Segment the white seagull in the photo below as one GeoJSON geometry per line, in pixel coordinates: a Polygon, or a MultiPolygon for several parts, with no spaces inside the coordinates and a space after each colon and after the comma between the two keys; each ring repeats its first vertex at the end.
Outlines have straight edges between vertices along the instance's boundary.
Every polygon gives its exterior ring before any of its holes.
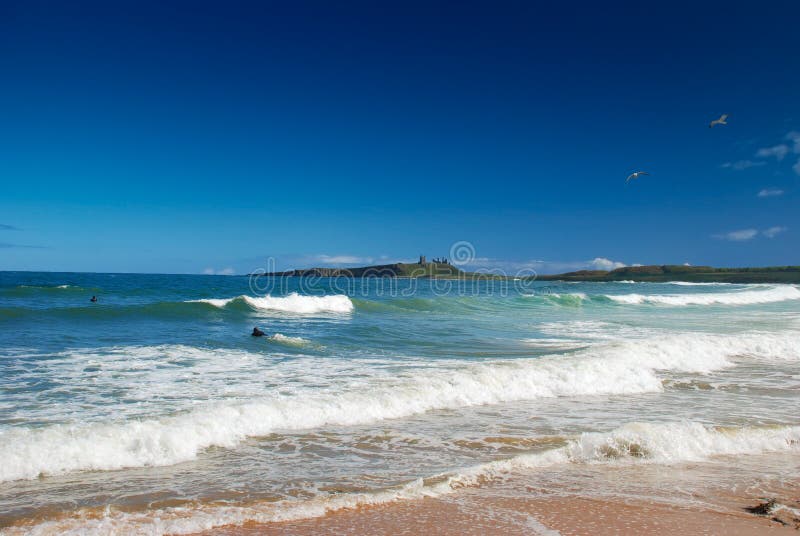
{"type": "Polygon", "coordinates": [[[643,175],[650,175],[649,173],[642,171],[636,171],[629,175],[626,179],[626,185],[631,179],[636,179],[643,175]]]}
{"type": "Polygon", "coordinates": [[[728,115],[728,114],[722,114],[719,119],[713,120],[709,123],[709,128],[713,128],[716,125],[727,125],[726,119],[727,121],[728,115]]]}

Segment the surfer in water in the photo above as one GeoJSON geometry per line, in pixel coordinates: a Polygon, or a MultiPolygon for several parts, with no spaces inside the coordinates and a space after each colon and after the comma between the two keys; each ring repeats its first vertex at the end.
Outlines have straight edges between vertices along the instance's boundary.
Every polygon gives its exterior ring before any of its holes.
{"type": "Polygon", "coordinates": [[[254,327],[251,335],[255,337],[261,337],[265,335],[265,333],[261,331],[258,327],[254,327]]]}
{"type": "Polygon", "coordinates": [[[91,299],[90,298],[90,302],[94,303],[98,301],[96,296],[93,295],[91,299]]]}

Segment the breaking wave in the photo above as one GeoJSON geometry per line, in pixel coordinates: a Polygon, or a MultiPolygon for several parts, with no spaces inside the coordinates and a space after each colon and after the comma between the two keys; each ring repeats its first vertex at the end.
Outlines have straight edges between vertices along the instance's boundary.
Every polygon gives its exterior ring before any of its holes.
{"type": "Polygon", "coordinates": [[[582,292],[572,293],[543,293],[522,295],[525,298],[532,298],[548,303],[564,306],[578,306],[590,303],[600,304],[609,302],[628,305],[649,304],[677,306],[698,305],[741,305],[769,303],[800,299],[800,290],[796,286],[787,285],[754,289],[751,285],[747,290],[710,293],[659,294],[643,294],[639,293],[623,294],[587,294],[582,292]]]}
{"type": "Polygon", "coordinates": [[[607,298],[616,302],[626,304],[642,304],[647,303],[679,306],[684,305],[713,305],[717,304],[730,305],[742,305],[777,302],[800,299],[800,290],[794,286],[781,286],[760,290],[748,290],[735,292],[715,293],[703,293],[672,295],[646,295],[640,294],[606,295],[607,298]]]}
{"type": "Polygon", "coordinates": [[[224,299],[211,299],[189,300],[193,302],[206,303],[222,309],[232,303],[243,302],[255,309],[303,314],[310,314],[323,312],[348,313],[353,311],[353,302],[345,295],[311,296],[300,295],[295,292],[286,296],[278,297],[269,296],[259,297],[254,297],[243,295],[237,297],[224,299]]]}
{"type": "Polygon", "coordinates": [[[248,523],[266,523],[320,517],[337,510],[445,495],[466,487],[476,486],[499,477],[572,464],[633,464],[638,463],[671,464],[702,461],[721,455],[756,455],[797,450],[800,443],[800,426],[721,428],[707,427],[695,422],[653,423],[633,422],[608,432],[585,433],[568,441],[565,446],[535,453],[524,454],[411,481],[397,487],[370,492],[324,495],[304,500],[259,501],[244,505],[198,504],[135,512],[106,509],[102,511],[80,511],[74,516],[40,522],[36,525],[20,525],[6,528],[3,532],[8,535],[25,534],[187,534],[210,530],[222,526],[248,523]]]}
{"type": "Polygon", "coordinates": [[[298,391],[288,394],[279,392],[247,402],[225,402],[174,415],[122,422],[75,425],[53,425],[38,429],[14,428],[0,432],[0,482],[87,470],[114,470],[131,467],[170,465],[193,459],[208,447],[234,448],[244,439],[280,431],[310,429],[330,425],[356,425],[406,417],[430,411],[544,398],[639,394],[665,390],[660,371],[702,373],[735,366],[734,358],[800,360],[796,334],[752,333],[730,336],[695,333],[604,343],[568,355],[558,354],[545,357],[447,365],[436,368],[417,367],[398,372],[364,370],[365,378],[338,381],[331,389],[298,391]]]}
{"type": "Polygon", "coordinates": [[[300,337],[287,336],[280,333],[276,333],[268,338],[275,342],[290,346],[296,346],[300,347],[309,345],[312,343],[307,339],[300,337]]]}

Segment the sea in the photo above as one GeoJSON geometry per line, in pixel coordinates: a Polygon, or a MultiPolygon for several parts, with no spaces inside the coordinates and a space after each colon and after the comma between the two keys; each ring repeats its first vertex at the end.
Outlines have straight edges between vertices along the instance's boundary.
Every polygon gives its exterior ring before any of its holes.
{"type": "Polygon", "coordinates": [[[794,285],[687,283],[566,283],[529,280],[368,279],[178,275],[0,272],[0,534],[189,534],[225,526],[310,518],[341,509],[454,495],[511,479],[524,479],[530,493],[657,497],[667,501],[703,501],[709,486],[724,486],[727,493],[767,494],[796,477],[800,460],[800,289],[794,285]],[[251,337],[254,326],[267,335],[251,337]]]}

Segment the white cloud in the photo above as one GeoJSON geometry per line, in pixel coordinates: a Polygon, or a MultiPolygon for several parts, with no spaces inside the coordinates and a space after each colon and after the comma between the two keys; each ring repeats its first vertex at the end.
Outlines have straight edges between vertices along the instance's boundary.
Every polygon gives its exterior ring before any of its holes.
{"type": "Polygon", "coordinates": [[[762,232],[763,235],[769,238],[773,238],[779,234],[786,231],[788,228],[781,226],[774,226],[768,229],[767,229],[762,232]]]}
{"type": "Polygon", "coordinates": [[[763,166],[767,164],[765,162],[761,162],[749,160],[740,160],[735,162],[728,162],[724,163],[721,167],[726,168],[737,170],[742,170],[754,167],[763,166]]]}
{"type": "Polygon", "coordinates": [[[758,235],[758,231],[755,229],[742,229],[744,230],[739,230],[721,234],[713,235],[714,238],[725,240],[734,241],[745,241],[750,240],[754,238],[758,235]]]}
{"type": "Polygon", "coordinates": [[[770,188],[760,190],[758,193],[758,197],[770,197],[779,196],[783,195],[784,191],[780,189],[770,188]]]}
{"type": "Polygon", "coordinates": [[[779,161],[783,159],[790,151],[789,147],[785,144],[780,144],[775,146],[766,148],[759,149],[756,154],[757,157],[767,158],[771,157],[775,157],[779,161]]]}
{"type": "Polygon", "coordinates": [[[363,256],[347,254],[336,254],[332,255],[324,254],[318,254],[292,258],[293,263],[302,266],[336,267],[349,265],[354,266],[382,265],[400,263],[412,263],[417,262],[417,259],[401,259],[385,255],[375,256],[363,256]]]}
{"type": "Polygon", "coordinates": [[[321,254],[315,256],[315,260],[320,263],[332,265],[347,264],[370,264],[374,262],[374,257],[366,257],[342,254],[336,255],[331,255],[321,254]]]}
{"type": "Polygon", "coordinates": [[[219,270],[215,270],[214,268],[209,267],[204,269],[202,273],[205,275],[235,275],[235,270],[231,267],[227,267],[219,270]]]}
{"type": "Polygon", "coordinates": [[[509,261],[487,258],[476,258],[463,268],[470,270],[482,269],[489,270],[500,270],[510,275],[524,271],[533,272],[544,274],[563,273],[584,270],[611,270],[626,266],[628,264],[599,257],[591,260],[575,261],[553,261],[543,260],[509,261]]]}
{"type": "Polygon", "coordinates": [[[611,260],[606,258],[599,257],[594,259],[590,263],[595,269],[602,270],[608,270],[608,271],[624,267],[627,265],[621,262],[611,260]]]}

